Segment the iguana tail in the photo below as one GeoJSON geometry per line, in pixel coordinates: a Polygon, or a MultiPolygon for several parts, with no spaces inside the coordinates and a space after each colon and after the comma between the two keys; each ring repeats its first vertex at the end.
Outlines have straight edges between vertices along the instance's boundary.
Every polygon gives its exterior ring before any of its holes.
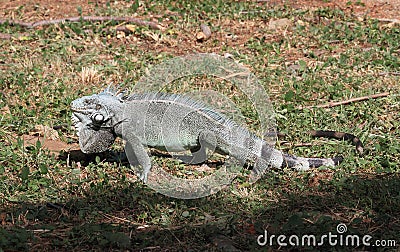
{"type": "Polygon", "coordinates": [[[283,161],[281,165],[281,168],[293,168],[299,170],[306,170],[312,168],[316,168],[322,166],[328,166],[332,167],[338,165],[343,161],[343,157],[340,156],[332,158],[308,158],[298,157],[289,154],[283,153],[283,161]]]}
{"type": "Polygon", "coordinates": [[[363,148],[363,144],[361,140],[359,138],[352,134],[344,132],[333,131],[317,130],[312,130],[308,132],[311,136],[316,137],[323,137],[336,139],[341,140],[350,141],[356,148],[357,153],[361,156],[362,156],[364,151],[363,148]]]}
{"type": "Polygon", "coordinates": [[[337,165],[342,162],[343,158],[342,157],[326,158],[309,158],[299,157],[285,153],[273,148],[268,143],[264,142],[261,147],[261,151],[260,155],[252,169],[252,173],[249,180],[251,183],[257,180],[264,172],[270,168],[280,169],[285,168],[290,168],[298,170],[307,170],[311,168],[315,168],[323,166],[333,167],[337,165]]]}
{"type": "Polygon", "coordinates": [[[292,168],[298,170],[307,170],[311,168],[316,168],[322,166],[328,166],[332,167],[337,165],[343,161],[343,157],[325,158],[311,158],[299,157],[282,152],[273,148],[267,143],[264,142],[262,145],[260,156],[262,160],[259,160],[256,164],[254,172],[257,173],[262,173],[269,167],[280,169],[281,168],[292,168]]]}
{"type": "MultiPolygon", "coordinates": [[[[312,168],[316,168],[322,166],[327,166],[332,167],[338,165],[343,161],[343,157],[340,156],[332,158],[309,158],[299,157],[281,152],[276,150],[270,149],[272,148],[265,143],[262,145],[261,156],[264,160],[269,160],[269,166],[277,168],[291,168],[299,170],[306,170],[312,168]]],[[[363,145],[360,139],[352,134],[343,132],[315,130],[314,130],[309,132],[310,135],[316,137],[324,137],[350,141],[356,148],[357,153],[362,157],[363,151],[363,145]]],[[[258,170],[264,171],[266,166],[262,164],[258,166],[258,170]]],[[[275,133],[279,138],[285,135],[280,133],[275,133]]]]}

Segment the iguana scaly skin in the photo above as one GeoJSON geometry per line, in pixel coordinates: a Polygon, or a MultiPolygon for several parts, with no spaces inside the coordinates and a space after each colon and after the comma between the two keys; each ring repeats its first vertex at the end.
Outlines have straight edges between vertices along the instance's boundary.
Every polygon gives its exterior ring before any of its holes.
{"type": "Polygon", "coordinates": [[[312,167],[327,166],[334,166],[341,162],[342,158],[304,158],[286,154],[274,148],[245,128],[203,104],[183,95],[157,93],[137,94],[126,96],[114,90],[108,88],[101,93],[76,99],[72,102],[71,107],[73,113],[72,120],[78,131],[79,141],[81,149],[84,153],[95,153],[107,150],[118,136],[127,140],[126,152],[132,153],[143,169],[140,178],[146,182],[151,166],[150,158],[146,151],[146,147],[177,152],[187,150],[193,151],[193,158],[192,163],[198,163],[206,160],[206,149],[212,149],[218,153],[232,156],[242,164],[249,162],[255,163],[252,172],[259,174],[271,167],[276,168],[288,167],[300,170],[306,170],[312,167]]]}

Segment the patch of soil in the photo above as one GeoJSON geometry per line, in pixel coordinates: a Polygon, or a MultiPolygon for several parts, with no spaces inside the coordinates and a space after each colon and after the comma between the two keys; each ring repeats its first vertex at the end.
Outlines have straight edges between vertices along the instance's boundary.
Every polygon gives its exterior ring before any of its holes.
{"type": "Polygon", "coordinates": [[[38,21],[44,19],[51,19],[67,17],[77,16],[79,15],[78,6],[81,10],[83,15],[93,13],[96,5],[100,6],[105,5],[106,1],[94,1],[72,0],[58,0],[60,1],[44,0],[29,1],[21,0],[15,0],[2,3],[1,14],[4,17],[15,19],[21,19],[28,22],[29,21],[33,22],[38,21]]]}
{"type": "MultiPolygon", "coordinates": [[[[16,0],[12,1],[3,1],[0,11],[0,16],[15,19],[21,19],[25,21],[38,21],[44,19],[51,19],[76,16],[80,15],[79,10],[84,15],[94,15],[96,6],[105,7],[108,1],[104,0],[89,1],[81,0],[58,0],[60,1],[44,0],[29,1],[21,0],[16,0]]],[[[363,17],[364,16],[381,19],[397,19],[400,15],[400,0],[315,0],[257,0],[268,8],[276,6],[289,6],[301,9],[320,8],[318,7],[338,8],[346,12],[352,13],[357,16],[363,17]]],[[[125,4],[128,8],[129,3],[122,1],[111,1],[111,6],[116,5],[120,6],[125,4]]]]}
{"type": "Polygon", "coordinates": [[[62,151],[66,151],[77,150],[79,149],[79,144],[75,143],[71,144],[68,144],[62,141],[57,139],[55,140],[46,138],[41,136],[27,135],[23,135],[22,138],[24,142],[25,146],[37,145],[36,144],[37,141],[40,141],[41,143],[42,148],[47,149],[52,153],[58,153],[62,151]]]}
{"type": "Polygon", "coordinates": [[[340,9],[348,13],[352,13],[356,16],[361,17],[365,16],[378,19],[397,19],[400,15],[400,0],[328,0],[324,1],[320,0],[269,0],[264,2],[270,6],[276,6],[283,5],[290,6],[296,8],[303,9],[322,8],[320,7],[336,8],[340,9]]]}

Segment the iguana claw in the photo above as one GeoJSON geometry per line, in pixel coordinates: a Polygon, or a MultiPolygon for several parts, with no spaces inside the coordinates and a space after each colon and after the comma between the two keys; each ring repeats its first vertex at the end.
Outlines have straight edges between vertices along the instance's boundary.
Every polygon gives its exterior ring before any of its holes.
{"type": "Polygon", "coordinates": [[[143,172],[136,175],[140,178],[139,179],[144,183],[147,183],[147,173],[143,172]]]}

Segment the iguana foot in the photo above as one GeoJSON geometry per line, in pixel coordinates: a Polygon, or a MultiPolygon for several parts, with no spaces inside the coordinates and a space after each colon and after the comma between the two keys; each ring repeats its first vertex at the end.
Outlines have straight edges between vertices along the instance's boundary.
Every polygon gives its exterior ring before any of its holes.
{"type": "Polygon", "coordinates": [[[250,174],[248,179],[248,183],[251,184],[255,183],[258,179],[260,179],[262,175],[258,173],[253,170],[252,170],[250,174]]]}
{"type": "Polygon", "coordinates": [[[199,164],[203,163],[208,160],[202,156],[196,155],[182,155],[180,156],[176,156],[175,158],[179,159],[181,161],[186,164],[199,164]]]}
{"type": "Polygon", "coordinates": [[[147,182],[148,173],[147,172],[143,172],[138,174],[137,175],[142,182],[146,184],[147,182]]]}

